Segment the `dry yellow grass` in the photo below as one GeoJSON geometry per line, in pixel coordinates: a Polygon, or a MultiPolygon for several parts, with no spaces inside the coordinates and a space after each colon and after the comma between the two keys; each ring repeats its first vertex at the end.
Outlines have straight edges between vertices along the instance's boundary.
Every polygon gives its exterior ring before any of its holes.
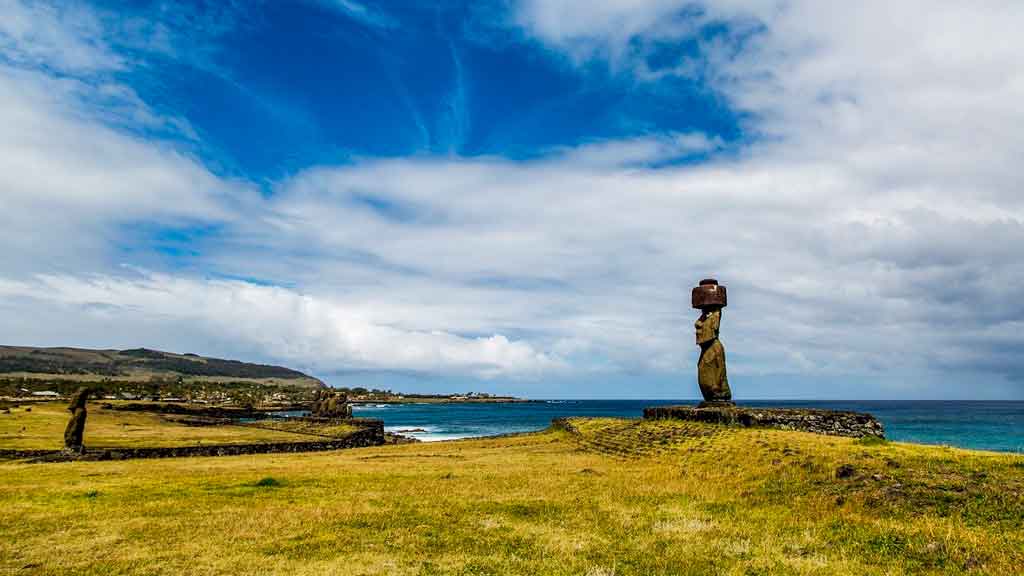
{"type": "MultiPolygon", "coordinates": [[[[91,448],[157,446],[185,446],[201,444],[308,441],[311,437],[278,430],[237,426],[187,426],[173,421],[158,414],[105,410],[97,403],[89,403],[84,445],[91,448]]],[[[63,434],[70,416],[65,402],[36,403],[29,412],[23,407],[12,408],[10,414],[0,414],[0,449],[59,449],[63,447],[63,434]]]]}
{"type": "Polygon", "coordinates": [[[329,453],[62,464],[0,464],[0,572],[44,574],[531,574],[627,575],[672,574],[1013,574],[1024,562],[1024,457],[899,444],[875,444],[792,432],[730,429],[709,425],[611,420],[580,420],[577,435],[557,430],[519,437],[357,449],[329,453]],[[852,466],[853,474],[839,480],[834,473],[843,463],[852,466]]]}

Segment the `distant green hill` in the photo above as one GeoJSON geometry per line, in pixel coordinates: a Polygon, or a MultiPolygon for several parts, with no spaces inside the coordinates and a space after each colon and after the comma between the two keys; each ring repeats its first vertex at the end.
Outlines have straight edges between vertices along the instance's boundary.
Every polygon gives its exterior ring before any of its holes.
{"type": "Polygon", "coordinates": [[[178,354],[142,348],[127,350],[96,350],[73,348],[44,348],[9,346],[0,346],[0,378],[24,378],[34,380],[102,380],[116,382],[153,382],[166,381],[207,383],[230,382],[245,382],[306,388],[318,388],[326,386],[321,381],[298,371],[283,367],[204,357],[193,354],[178,354]]]}

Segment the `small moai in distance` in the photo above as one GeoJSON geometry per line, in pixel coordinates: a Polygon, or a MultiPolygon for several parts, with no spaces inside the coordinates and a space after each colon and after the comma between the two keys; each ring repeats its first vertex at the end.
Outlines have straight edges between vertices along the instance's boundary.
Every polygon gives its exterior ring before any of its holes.
{"type": "Polygon", "coordinates": [[[67,409],[72,413],[72,415],[65,430],[64,439],[64,452],[81,455],[84,451],[84,432],[87,416],[86,405],[90,391],[88,388],[82,387],[77,390],[72,397],[67,409]]]}
{"type": "Polygon", "coordinates": [[[352,409],[348,401],[347,395],[338,392],[323,390],[318,390],[314,396],[314,400],[311,412],[311,416],[318,418],[343,419],[352,417],[352,409]]]}
{"type": "Polygon", "coordinates": [[[695,323],[696,343],[701,350],[697,366],[699,387],[704,400],[699,407],[725,406],[734,406],[727,378],[725,351],[719,337],[722,310],[727,304],[726,286],[720,284],[714,279],[703,279],[692,291],[692,307],[701,310],[701,315],[695,323]]]}

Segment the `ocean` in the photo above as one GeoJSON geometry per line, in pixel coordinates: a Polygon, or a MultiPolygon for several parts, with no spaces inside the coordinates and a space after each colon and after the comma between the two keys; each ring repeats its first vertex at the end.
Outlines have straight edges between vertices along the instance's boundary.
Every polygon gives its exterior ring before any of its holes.
{"type": "MultiPolygon", "coordinates": [[[[956,446],[966,448],[1024,453],[1024,401],[749,401],[737,403],[742,406],[838,409],[871,413],[883,423],[887,438],[897,441],[956,446]]],[[[694,404],[694,400],[549,400],[536,402],[479,404],[460,403],[440,404],[383,404],[354,406],[354,416],[382,418],[386,429],[426,441],[446,440],[539,430],[547,427],[553,418],[579,416],[640,417],[644,407],[657,405],[694,404]]]]}

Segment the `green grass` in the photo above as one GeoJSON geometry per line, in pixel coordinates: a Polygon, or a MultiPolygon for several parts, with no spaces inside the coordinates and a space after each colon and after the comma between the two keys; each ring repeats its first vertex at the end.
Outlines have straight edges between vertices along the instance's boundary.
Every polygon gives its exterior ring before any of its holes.
{"type": "Polygon", "coordinates": [[[0,463],[0,572],[44,574],[572,574],[587,575],[712,574],[1013,574],[1024,564],[1024,477],[1021,456],[889,443],[866,445],[853,440],[782,431],[739,429],[699,424],[598,419],[573,421],[578,433],[559,431],[496,439],[389,446],[324,453],[53,464],[0,463]],[[854,469],[845,479],[836,479],[835,470],[846,463],[854,469]]]}
{"type": "MultiPolygon", "coordinates": [[[[250,424],[246,426],[310,436],[333,438],[344,437],[360,429],[350,424],[346,424],[342,421],[323,423],[316,423],[300,420],[265,420],[250,424]]],[[[306,438],[307,441],[315,438],[306,438]]]]}
{"type": "Polygon", "coordinates": [[[888,442],[886,439],[875,436],[866,436],[861,438],[857,439],[857,444],[865,446],[870,446],[883,445],[888,442]]]}

